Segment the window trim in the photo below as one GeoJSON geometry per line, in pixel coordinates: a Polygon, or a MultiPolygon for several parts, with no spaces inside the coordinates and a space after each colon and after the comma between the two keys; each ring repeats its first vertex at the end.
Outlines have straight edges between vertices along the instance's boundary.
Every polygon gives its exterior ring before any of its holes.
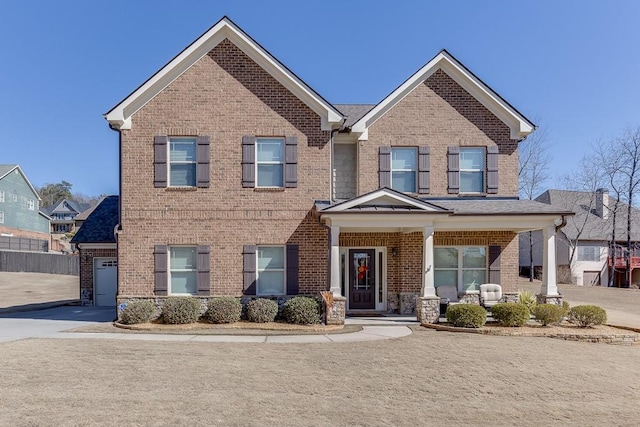
{"type": "Polygon", "coordinates": [[[196,245],[167,245],[167,295],[170,296],[174,295],[177,296],[191,296],[198,295],[198,270],[197,261],[198,251],[196,245]],[[176,293],[172,292],[172,272],[191,272],[195,273],[195,289],[193,293],[176,293]],[[177,269],[175,270],[171,268],[171,254],[173,248],[192,248],[194,252],[194,269],[177,269]]]}
{"type": "Polygon", "coordinates": [[[576,261],[581,262],[600,262],[602,256],[602,252],[601,247],[597,246],[589,245],[578,245],[577,248],[577,257],[576,261]],[[583,259],[585,254],[583,251],[581,254],[581,249],[583,250],[589,248],[592,252],[588,255],[598,255],[593,259],[583,259]]]}
{"type": "Polygon", "coordinates": [[[35,210],[35,201],[32,199],[28,199],[27,202],[27,206],[29,210],[35,210]]]}
{"type": "Polygon", "coordinates": [[[0,203],[4,203],[5,201],[5,194],[4,190],[0,190],[0,203]]]}
{"type": "Polygon", "coordinates": [[[416,194],[418,191],[418,175],[419,169],[418,165],[419,161],[419,152],[418,147],[410,146],[392,146],[390,154],[390,185],[392,189],[405,193],[412,194],[416,194]],[[393,156],[394,150],[411,150],[414,154],[414,160],[413,169],[395,169],[393,166],[393,156]],[[401,191],[393,188],[393,178],[394,172],[413,172],[414,176],[413,191],[401,191]]]}
{"type": "Polygon", "coordinates": [[[285,184],[286,178],[285,179],[286,151],[286,137],[282,136],[256,136],[254,146],[254,157],[255,161],[254,165],[255,183],[255,188],[264,189],[278,189],[285,188],[285,184]],[[274,161],[260,161],[258,157],[258,147],[261,140],[279,140],[281,144],[281,161],[278,162],[274,161]],[[260,185],[258,169],[259,169],[259,165],[280,165],[282,169],[281,181],[280,185],[275,186],[271,185],[260,185]]]}
{"type": "Polygon", "coordinates": [[[0,211],[0,224],[3,224],[5,221],[5,215],[4,211],[0,211]]]}
{"type": "Polygon", "coordinates": [[[256,296],[276,296],[287,295],[287,245],[257,245],[255,255],[256,259],[255,263],[256,269],[256,276],[255,283],[256,293],[255,291],[256,296]],[[283,272],[283,293],[264,293],[260,292],[260,273],[266,271],[283,272]],[[281,248],[283,253],[283,268],[279,269],[275,269],[271,268],[268,269],[260,268],[259,259],[260,259],[259,254],[261,248],[274,248],[272,247],[281,248]]]}
{"type": "MultiPolygon", "coordinates": [[[[434,253],[436,249],[456,249],[458,252],[458,266],[455,268],[439,268],[435,267],[435,260],[434,263],[434,276],[436,271],[457,271],[457,283],[456,287],[458,292],[463,293],[469,292],[469,290],[463,288],[463,275],[465,271],[484,270],[485,273],[483,282],[478,284],[478,286],[484,283],[487,283],[489,272],[489,246],[483,245],[445,245],[441,246],[434,246],[434,253]],[[485,268],[480,268],[476,267],[470,268],[466,268],[463,266],[464,256],[464,248],[485,248],[485,268]]],[[[477,291],[478,289],[472,290],[477,291]]],[[[434,286],[436,286],[434,282],[434,286]]]]}
{"type": "Polygon", "coordinates": [[[459,175],[459,194],[470,194],[474,195],[479,194],[486,194],[487,190],[487,180],[486,176],[487,170],[487,148],[483,146],[468,146],[463,147],[461,146],[458,153],[459,159],[458,173],[459,175]],[[478,192],[474,191],[463,191],[462,184],[462,172],[480,172],[480,176],[482,177],[482,184],[481,186],[482,190],[478,192]],[[463,151],[470,151],[473,150],[482,150],[482,169],[466,169],[462,167],[462,155],[463,151]]]}
{"type": "Polygon", "coordinates": [[[193,188],[197,188],[198,158],[198,140],[196,136],[169,136],[167,139],[167,152],[166,156],[167,162],[167,188],[185,188],[189,189],[193,188]],[[181,140],[193,140],[194,151],[195,157],[193,161],[171,161],[171,151],[172,141],[181,140]],[[171,180],[171,165],[178,165],[185,164],[194,166],[193,184],[181,185],[172,185],[171,180]]]}

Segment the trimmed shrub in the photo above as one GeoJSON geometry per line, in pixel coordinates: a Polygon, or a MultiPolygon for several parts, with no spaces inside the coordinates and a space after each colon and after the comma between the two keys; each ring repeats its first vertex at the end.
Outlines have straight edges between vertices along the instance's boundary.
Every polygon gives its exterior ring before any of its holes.
{"type": "Polygon", "coordinates": [[[482,307],[476,304],[455,304],[447,306],[446,315],[447,321],[456,327],[478,328],[486,323],[486,310],[482,307]]]}
{"type": "Polygon", "coordinates": [[[250,301],[247,305],[247,317],[250,322],[261,323],[273,322],[278,312],[278,303],[272,300],[261,298],[250,301]]]}
{"type": "Polygon", "coordinates": [[[491,308],[492,316],[501,326],[518,327],[525,325],[530,318],[530,312],[526,305],[518,303],[498,303],[491,308]]]}
{"type": "Polygon", "coordinates": [[[562,301],[562,306],[561,306],[563,310],[563,317],[567,317],[571,308],[569,303],[565,300],[562,301]]]}
{"type": "Polygon", "coordinates": [[[186,296],[184,297],[170,297],[165,300],[162,309],[162,319],[165,324],[187,324],[197,322],[200,316],[201,303],[200,299],[193,297],[186,296]]]}
{"type": "Polygon", "coordinates": [[[215,298],[209,301],[208,308],[203,317],[209,322],[218,324],[239,322],[242,312],[242,305],[239,299],[232,297],[222,297],[218,298],[215,298]]]}
{"type": "Polygon", "coordinates": [[[156,308],[154,302],[147,300],[141,300],[129,302],[121,312],[120,315],[120,321],[124,324],[137,324],[149,322],[155,318],[156,308]]]}
{"type": "Polygon", "coordinates": [[[535,294],[529,291],[525,290],[523,291],[519,291],[518,294],[518,303],[525,305],[529,310],[532,314],[534,309],[537,304],[537,302],[535,294]]]}
{"type": "Polygon", "coordinates": [[[316,299],[308,297],[295,297],[284,303],[283,314],[284,319],[287,323],[298,324],[315,324],[320,323],[320,305],[316,299]]]}
{"type": "Polygon", "coordinates": [[[607,319],[606,311],[600,307],[592,305],[584,305],[580,306],[571,307],[568,314],[569,322],[570,322],[584,328],[605,323],[607,319]]]}
{"type": "Polygon", "coordinates": [[[536,321],[540,323],[544,326],[561,323],[564,317],[565,313],[563,307],[553,304],[540,304],[535,306],[532,313],[536,321]]]}

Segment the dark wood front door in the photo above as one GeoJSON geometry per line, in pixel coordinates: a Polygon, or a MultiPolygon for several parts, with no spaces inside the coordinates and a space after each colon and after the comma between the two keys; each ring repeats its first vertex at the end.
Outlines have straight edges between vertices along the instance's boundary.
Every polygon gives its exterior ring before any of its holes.
{"type": "Polygon", "coordinates": [[[349,288],[349,309],[375,309],[375,249],[351,249],[349,252],[350,271],[349,288]]]}

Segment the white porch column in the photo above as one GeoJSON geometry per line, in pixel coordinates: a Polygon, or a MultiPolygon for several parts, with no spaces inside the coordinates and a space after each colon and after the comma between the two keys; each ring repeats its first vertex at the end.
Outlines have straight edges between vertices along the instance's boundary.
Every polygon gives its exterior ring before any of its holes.
{"type": "Polygon", "coordinates": [[[423,274],[422,293],[422,297],[436,296],[434,284],[434,271],[433,267],[434,259],[434,254],[433,235],[434,231],[432,226],[425,226],[423,232],[423,267],[424,269],[423,274]]]}
{"type": "Polygon", "coordinates": [[[334,296],[341,296],[341,283],[340,272],[341,274],[340,263],[339,236],[340,228],[339,226],[331,226],[331,264],[330,289],[334,296]]]}
{"type": "Polygon", "coordinates": [[[557,296],[558,294],[556,270],[556,230],[555,226],[549,226],[543,229],[543,275],[542,280],[541,295],[546,296],[557,296]]]}

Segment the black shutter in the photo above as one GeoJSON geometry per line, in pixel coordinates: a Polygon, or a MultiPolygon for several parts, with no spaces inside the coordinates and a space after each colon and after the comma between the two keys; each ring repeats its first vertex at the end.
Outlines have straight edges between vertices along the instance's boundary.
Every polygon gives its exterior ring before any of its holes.
{"type": "Polygon", "coordinates": [[[385,146],[381,146],[379,149],[379,188],[387,187],[391,188],[391,147],[385,146]]]}
{"type": "Polygon", "coordinates": [[[459,153],[460,151],[459,146],[449,146],[448,149],[448,194],[458,194],[460,190],[459,163],[459,153]]]}
{"type": "Polygon", "coordinates": [[[284,184],[286,188],[297,188],[297,165],[298,161],[297,150],[297,136],[287,136],[285,139],[285,180],[284,184]]]}
{"type": "Polygon", "coordinates": [[[298,250],[299,250],[298,245],[288,244],[286,247],[286,291],[287,295],[297,295],[299,291],[298,275],[299,271],[298,250]]]}
{"type": "Polygon", "coordinates": [[[210,283],[210,246],[197,246],[197,256],[196,260],[197,274],[197,295],[210,295],[211,284],[210,283]]]}
{"type": "Polygon", "coordinates": [[[255,145],[256,137],[247,135],[242,137],[242,186],[245,188],[254,188],[256,183],[255,172],[255,145]]]}
{"type": "Polygon", "coordinates": [[[210,140],[209,136],[197,136],[197,158],[196,173],[197,187],[204,188],[208,188],[210,185],[210,140]]]}
{"type": "Polygon", "coordinates": [[[154,187],[158,188],[167,187],[167,152],[168,136],[156,136],[154,139],[154,187]]]}
{"type": "Polygon", "coordinates": [[[430,148],[427,146],[420,146],[418,150],[418,193],[423,194],[428,194],[430,191],[430,148]]]}
{"type": "Polygon", "coordinates": [[[257,269],[256,264],[256,256],[257,246],[253,245],[244,245],[243,248],[243,281],[244,283],[243,287],[245,295],[256,295],[256,273],[257,269]]]}
{"type": "Polygon", "coordinates": [[[501,284],[500,270],[501,266],[500,255],[501,257],[501,247],[496,245],[497,246],[489,246],[489,283],[501,284]]]}
{"type": "Polygon", "coordinates": [[[155,266],[154,270],[155,276],[155,285],[154,289],[155,295],[166,296],[168,292],[168,246],[164,245],[154,245],[154,256],[155,266]]]}
{"type": "Polygon", "coordinates": [[[499,151],[498,146],[487,146],[487,193],[492,194],[498,194],[498,155],[499,151]]]}

